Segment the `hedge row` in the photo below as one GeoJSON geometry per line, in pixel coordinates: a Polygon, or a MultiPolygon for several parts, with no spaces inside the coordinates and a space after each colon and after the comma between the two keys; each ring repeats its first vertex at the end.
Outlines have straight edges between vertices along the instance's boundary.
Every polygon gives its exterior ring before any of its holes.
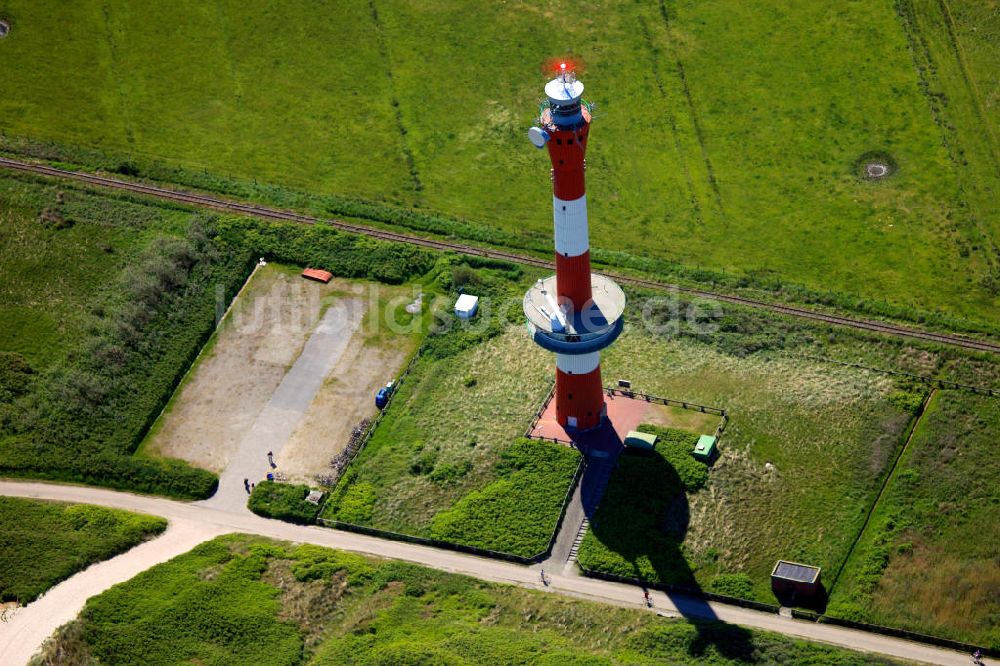
{"type": "Polygon", "coordinates": [[[260,256],[282,262],[325,269],[337,276],[351,278],[368,278],[392,284],[397,284],[427,273],[440,255],[411,245],[387,242],[364,236],[344,233],[325,225],[305,225],[293,222],[273,222],[243,217],[224,219],[218,223],[218,232],[223,241],[246,248],[260,256]]]}
{"type": "Polygon", "coordinates": [[[302,524],[314,524],[320,506],[304,501],[311,489],[306,485],[300,484],[278,483],[266,480],[256,484],[248,501],[248,507],[253,513],[266,517],[302,524]]]}

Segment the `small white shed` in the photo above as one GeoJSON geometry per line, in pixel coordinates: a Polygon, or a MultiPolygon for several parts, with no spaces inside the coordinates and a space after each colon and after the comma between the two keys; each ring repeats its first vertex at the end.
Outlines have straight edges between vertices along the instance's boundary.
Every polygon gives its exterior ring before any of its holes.
{"type": "Polygon", "coordinates": [[[458,298],[455,304],[455,313],[459,318],[466,319],[472,318],[476,313],[478,309],[478,297],[470,294],[461,294],[458,298]]]}

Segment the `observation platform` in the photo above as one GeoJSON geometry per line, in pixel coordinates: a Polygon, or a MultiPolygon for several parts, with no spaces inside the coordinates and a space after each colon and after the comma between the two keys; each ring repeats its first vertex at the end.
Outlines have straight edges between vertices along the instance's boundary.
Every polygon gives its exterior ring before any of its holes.
{"type": "Polygon", "coordinates": [[[559,302],[556,290],[556,275],[538,280],[526,293],[523,302],[523,307],[534,341],[549,351],[566,354],[583,354],[601,350],[610,345],[620,335],[623,325],[622,317],[626,300],[623,290],[611,278],[591,273],[592,299],[581,312],[572,312],[572,304],[566,300],[559,302]]]}

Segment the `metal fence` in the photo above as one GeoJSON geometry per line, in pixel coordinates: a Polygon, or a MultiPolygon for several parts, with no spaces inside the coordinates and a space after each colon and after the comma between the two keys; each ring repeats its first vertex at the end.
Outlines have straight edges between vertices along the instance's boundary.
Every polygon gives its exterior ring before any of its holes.
{"type": "MultiPolygon", "coordinates": [[[[648,402],[678,407],[710,414],[718,415],[722,418],[715,431],[715,436],[720,438],[729,422],[728,411],[722,408],[704,405],[697,403],[656,396],[636,391],[626,390],[608,386],[604,390],[609,397],[619,395],[632,399],[644,400],[648,402]]],[[[546,437],[536,436],[532,433],[554,396],[554,383],[546,399],[534,415],[525,432],[524,437],[542,441],[550,441],[574,447],[574,442],[554,437],[546,437]]]]}

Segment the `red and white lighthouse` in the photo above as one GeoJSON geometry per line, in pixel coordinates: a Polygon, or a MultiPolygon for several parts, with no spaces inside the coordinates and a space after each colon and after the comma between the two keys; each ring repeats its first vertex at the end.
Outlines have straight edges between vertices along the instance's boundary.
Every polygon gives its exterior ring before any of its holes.
{"type": "Polygon", "coordinates": [[[556,419],[563,427],[587,430],[600,426],[606,412],[600,370],[600,351],[610,345],[621,333],[625,296],[619,286],[607,277],[591,273],[584,160],[591,119],[590,106],[582,100],[584,86],[566,64],[561,64],[557,76],[545,85],[546,99],[536,126],[529,129],[529,139],[538,148],[547,147],[552,166],[554,234],[556,274],[537,282],[525,295],[524,308],[535,343],[556,354],[556,419]]]}

